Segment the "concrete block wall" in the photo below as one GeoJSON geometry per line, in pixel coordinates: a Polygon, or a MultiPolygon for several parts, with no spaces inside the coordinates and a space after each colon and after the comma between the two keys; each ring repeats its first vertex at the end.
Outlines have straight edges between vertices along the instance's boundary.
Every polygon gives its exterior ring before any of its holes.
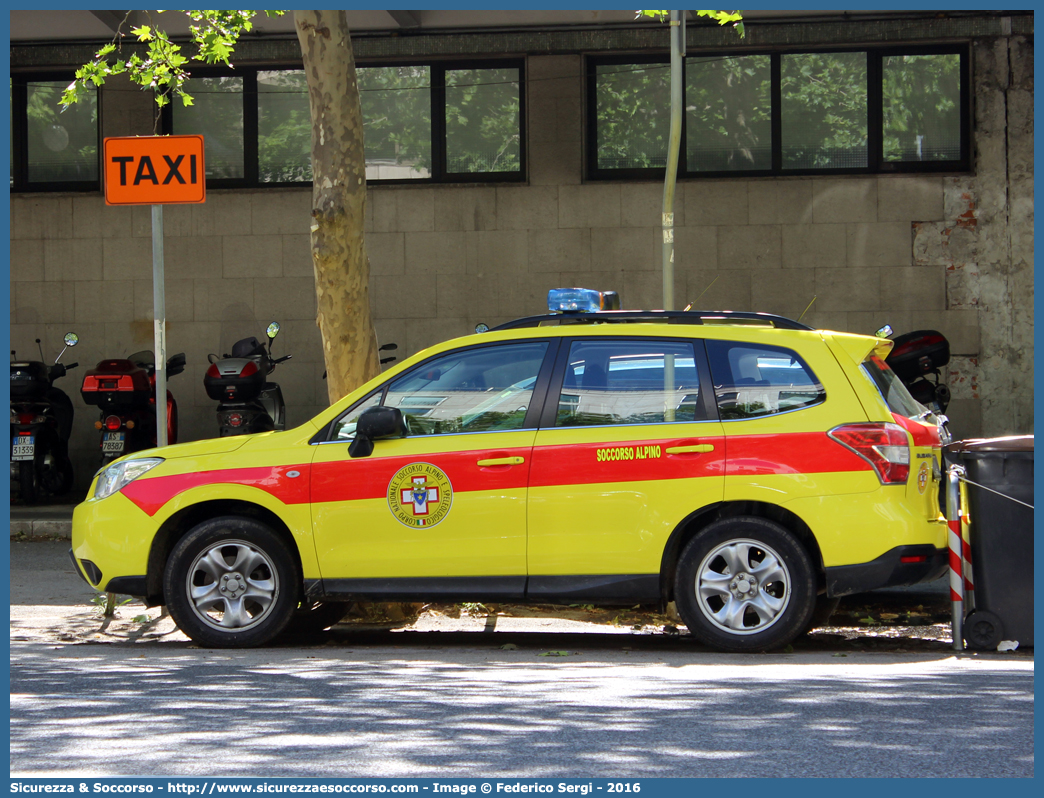
{"type": "MultiPolygon", "coordinates": [[[[939,329],[950,339],[955,361],[948,378],[954,392],[951,416],[958,437],[1032,431],[1032,46],[1022,40],[1001,40],[976,46],[976,171],[975,176],[876,176],[696,180],[679,183],[676,199],[675,302],[707,309],[760,310],[798,317],[817,327],[871,333],[887,321],[898,333],[921,328],[939,329]]],[[[581,56],[530,57],[529,183],[525,185],[451,186],[374,186],[369,189],[366,224],[376,330],[381,343],[396,342],[401,357],[486,324],[544,311],[547,289],[568,284],[620,291],[624,307],[661,307],[660,238],[661,182],[582,182],[581,56]]],[[[186,351],[188,368],[169,382],[181,409],[182,441],[216,435],[215,406],[202,389],[207,353],[226,353],[237,338],[262,334],[271,319],[284,325],[274,351],[294,356],[272,375],[283,387],[290,425],[300,424],[327,405],[308,237],[311,189],[210,191],[204,206],[167,206],[164,213],[169,354],[186,351]]],[[[150,209],[106,207],[100,195],[35,194],[11,197],[11,333],[19,357],[34,353],[36,336],[56,355],[63,333],[75,329],[82,343],[64,359],[82,364],[61,385],[74,399],[77,411],[73,447],[83,484],[97,460],[96,411],[78,399],[81,374],[99,360],[153,347],[150,209]]],[[[126,106],[131,93],[119,92],[120,112],[107,115],[105,135],[152,132],[150,110],[126,106]]]]}

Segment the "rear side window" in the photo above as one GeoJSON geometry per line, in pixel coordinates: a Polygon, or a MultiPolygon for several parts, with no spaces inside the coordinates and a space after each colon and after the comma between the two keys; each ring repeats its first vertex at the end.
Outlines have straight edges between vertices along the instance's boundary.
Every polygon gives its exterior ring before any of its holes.
{"type": "Polygon", "coordinates": [[[870,378],[879,391],[892,412],[908,418],[916,418],[921,416],[928,410],[915,400],[906,387],[886,362],[875,355],[871,355],[862,365],[863,370],[870,378]]]}
{"type": "Polygon", "coordinates": [[[761,417],[809,407],[824,402],[826,397],[824,388],[812,370],[796,352],[782,347],[723,341],[706,341],[719,414],[722,421],[761,417]]]}

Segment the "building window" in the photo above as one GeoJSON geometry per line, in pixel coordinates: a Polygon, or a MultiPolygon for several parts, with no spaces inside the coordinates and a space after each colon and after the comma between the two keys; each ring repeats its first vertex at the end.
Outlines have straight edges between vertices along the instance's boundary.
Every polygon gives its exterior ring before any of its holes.
{"type": "Polygon", "coordinates": [[[597,170],[625,170],[665,168],[670,128],[670,70],[662,63],[611,63],[594,64],[594,80],[595,116],[597,120],[595,153],[597,170]]]}
{"type": "Polygon", "coordinates": [[[766,54],[753,56],[693,58],[687,60],[685,72],[685,139],[686,161],[693,172],[743,172],[772,169],[771,60],[766,54]]]}
{"type": "MultiPolygon", "coordinates": [[[[358,65],[357,72],[363,118],[367,180],[377,182],[429,182],[522,181],[524,173],[522,65],[521,61],[458,64],[358,65]]],[[[165,112],[165,128],[177,134],[201,133],[205,139],[208,183],[215,187],[306,184],[312,181],[310,109],[303,69],[237,69],[234,78],[226,73],[192,79],[187,89],[194,103],[187,107],[175,99],[165,112]]]]}
{"type": "MultiPolygon", "coordinates": [[[[679,169],[680,177],[931,171],[966,171],[970,169],[970,110],[967,48],[930,47],[920,48],[809,52],[690,54],[684,61],[684,114],[679,169]]],[[[670,69],[667,58],[591,58],[588,62],[588,119],[587,176],[592,179],[655,178],[662,176],[668,150],[670,69]]]]}
{"type": "Polygon", "coordinates": [[[433,159],[432,114],[432,68],[428,65],[359,67],[357,71],[364,126],[367,180],[427,180],[432,178],[433,159]]]}
{"type": "Polygon", "coordinates": [[[883,149],[885,161],[912,163],[957,161],[962,158],[962,75],[961,55],[955,53],[920,55],[890,55],[882,59],[882,85],[883,149]]]}
{"type": "Polygon", "coordinates": [[[845,53],[811,53],[781,56],[781,144],[783,169],[821,170],[826,169],[859,170],[868,166],[868,123],[867,54],[863,52],[845,53]]]}
{"type": "Polygon", "coordinates": [[[57,103],[73,76],[56,80],[53,75],[39,76],[16,75],[11,78],[11,191],[57,190],[97,190],[99,186],[99,140],[97,91],[92,92],[89,98],[63,111],[57,103]]]}
{"type": "Polygon", "coordinates": [[[178,107],[173,116],[173,135],[198,134],[203,136],[206,181],[223,180],[243,180],[245,175],[244,134],[244,81],[242,77],[213,77],[189,78],[184,89],[193,99],[192,105],[186,106],[176,97],[171,101],[178,107]]]}

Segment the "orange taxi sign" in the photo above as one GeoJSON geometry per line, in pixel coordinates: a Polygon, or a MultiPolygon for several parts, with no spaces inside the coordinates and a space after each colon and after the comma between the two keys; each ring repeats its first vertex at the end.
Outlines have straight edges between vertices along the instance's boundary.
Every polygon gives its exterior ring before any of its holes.
{"type": "Polygon", "coordinates": [[[202,135],[181,135],[175,136],[112,137],[103,139],[105,202],[110,205],[121,205],[199,203],[205,202],[204,144],[202,135]]]}

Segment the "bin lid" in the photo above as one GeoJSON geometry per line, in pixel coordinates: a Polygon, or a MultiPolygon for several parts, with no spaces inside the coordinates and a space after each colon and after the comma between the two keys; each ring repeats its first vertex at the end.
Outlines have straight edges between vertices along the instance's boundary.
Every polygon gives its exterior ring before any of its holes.
{"type": "Polygon", "coordinates": [[[1003,437],[970,439],[954,442],[946,447],[947,451],[956,454],[998,453],[1034,453],[1034,435],[1028,435],[1003,437]]]}

